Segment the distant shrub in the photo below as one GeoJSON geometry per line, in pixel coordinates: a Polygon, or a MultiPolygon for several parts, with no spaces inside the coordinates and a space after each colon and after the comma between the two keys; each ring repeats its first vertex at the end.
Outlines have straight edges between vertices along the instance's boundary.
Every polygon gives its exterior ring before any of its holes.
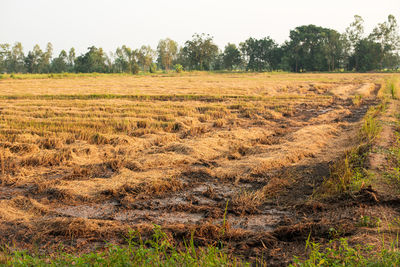
{"type": "Polygon", "coordinates": [[[176,64],[175,63],[174,68],[177,73],[181,73],[183,70],[183,66],[180,64],[176,64]]]}
{"type": "Polygon", "coordinates": [[[0,74],[0,79],[2,79],[6,77],[2,74],[0,74]]]}

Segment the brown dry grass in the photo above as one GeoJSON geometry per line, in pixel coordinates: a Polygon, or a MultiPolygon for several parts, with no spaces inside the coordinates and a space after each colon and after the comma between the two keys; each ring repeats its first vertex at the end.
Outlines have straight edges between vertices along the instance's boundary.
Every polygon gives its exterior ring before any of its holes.
{"type": "Polygon", "coordinates": [[[333,89],[338,82],[342,84],[358,84],[375,81],[376,77],[382,77],[382,75],[376,74],[300,74],[278,73],[238,73],[214,74],[199,72],[193,72],[180,75],[132,76],[108,75],[96,77],[87,77],[56,79],[26,79],[18,80],[8,79],[0,81],[0,95],[41,95],[46,94],[50,95],[79,94],[112,94],[153,95],[185,94],[208,95],[243,95],[247,96],[266,95],[305,94],[309,92],[316,93],[326,93],[328,89],[333,89]]]}
{"type": "MultiPolygon", "coordinates": [[[[293,183],[290,177],[276,176],[277,171],[302,164],[315,164],[318,159],[346,127],[354,127],[353,122],[345,120],[364,103],[353,103],[354,96],[361,95],[366,99],[374,97],[374,83],[381,83],[383,74],[208,74],[196,72],[182,75],[137,77],[133,76],[109,76],[58,79],[14,80],[0,80],[0,229],[17,232],[29,229],[44,240],[59,236],[70,238],[107,237],[120,234],[129,228],[160,221],[166,225],[177,223],[187,231],[189,224],[205,231],[200,225],[211,225],[210,221],[223,214],[224,204],[230,199],[230,211],[239,216],[258,213],[265,201],[282,193],[293,183]],[[183,213],[182,218],[175,218],[168,213],[172,210],[183,213]],[[71,216],[58,210],[76,207],[71,216]]],[[[5,242],[25,242],[11,234],[5,242]]],[[[248,229],[231,229],[232,233],[248,229]]]]}

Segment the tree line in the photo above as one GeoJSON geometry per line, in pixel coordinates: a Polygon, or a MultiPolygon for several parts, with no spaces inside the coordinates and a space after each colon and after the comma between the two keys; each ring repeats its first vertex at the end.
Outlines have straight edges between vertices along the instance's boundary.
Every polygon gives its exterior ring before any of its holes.
{"type": "Polygon", "coordinates": [[[103,49],[93,46],[89,47],[87,52],[77,56],[74,48],[61,51],[58,56],[54,57],[52,44],[48,43],[44,51],[37,44],[25,56],[22,43],[8,44],[0,44],[0,73],[57,73],[68,72],[89,73],[93,72],[106,73],[131,73],[136,74],[140,71],[149,72],[154,72],[160,69],[167,71],[172,69],[178,72],[182,70],[231,70],[254,71],[270,71],[279,70],[295,72],[324,71],[356,71],[360,72],[382,70],[397,70],[400,66],[400,40],[397,21],[393,15],[389,15],[386,21],[377,25],[367,36],[364,31],[364,20],[356,14],[353,21],[342,34],[333,29],[325,28],[313,25],[300,26],[290,31],[289,38],[285,43],[279,44],[269,37],[258,39],[252,37],[237,45],[229,43],[221,50],[214,42],[212,36],[205,34],[194,34],[191,40],[186,41],[183,46],[179,46],[177,42],[168,38],[160,40],[156,49],[149,46],[143,46],[138,49],[133,49],[125,45],[117,48],[114,52],[106,53],[103,49]]]}

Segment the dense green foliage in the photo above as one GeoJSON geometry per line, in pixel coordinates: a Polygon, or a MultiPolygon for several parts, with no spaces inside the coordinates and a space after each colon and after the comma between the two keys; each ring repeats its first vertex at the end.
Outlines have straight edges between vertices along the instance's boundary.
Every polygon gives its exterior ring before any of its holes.
{"type": "Polygon", "coordinates": [[[229,70],[235,69],[240,67],[242,63],[242,56],[240,51],[235,44],[231,44],[229,42],[227,46],[226,46],[222,56],[223,58],[223,63],[225,68],[229,70]]]}
{"type": "Polygon", "coordinates": [[[174,41],[168,38],[159,41],[157,49],[153,50],[150,46],[143,46],[139,49],[133,49],[126,46],[118,47],[114,53],[107,54],[100,48],[93,46],[89,47],[87,52],[76,57],[74,48],[70,48],[68,55],[63,49],[57,57],[52,57],[53,48],[50,42],[44,51],[37,45],[25,55],[21,43],[16,43],[13,47],[9,44],[0,44],[0,73],[60,73],[67,72],[90,73],[94,72],[105,73],[129,73],[136,74],[140,71],[154,72],[158,69],[169,71],[174,66],[181,65],[184,70],[237,70],[264,71],[279,70],[296,72],[315,71],[354,71],[397,70],[400,66],[400,40],[397,22],[394,16],[389,15],[388,20],[377,25],[369,35],[364,35],[363,19],[359,16],[355,16],[355,20],[349,26],[343,34],[335,30],[311,25],[300,26],[290,31],[289,40],[280,45],[269,37],[258,39],[250,38],[237,45],[228,43],[222,52],[208,34],[196,34],[181,47],[174,41]]]}
{"type": "Polygon", "coordinates": [[[211,36],[203,34],[199,35],[200,34],[195,34],[192,40],[186,41],[184,47],[181,49],[182,57],[186,59],[183,65],[184,65],[189,69],[206,70],[210,70],[214,68],[212,68],[213,60],[217,58],[218,54],[218,47],[213,43],[213,39],[211,36]]]}
{"type": "Polygon", "coordinates": [[[279,49],[278,45],[271,38],[267,37],[259,40],[250,38],[240,45],[242,53],[245,59],[246,70],[259,71],[267,71],[274,70],[278,69],[278,65],[280,61],[279,49]]]}
{"type": "Polygon", "coordinates": [[[99,72],[99,73],[107,71],[106,58],[103,50],[100,47],[99,49],[94,46],[92,46],[87,53],[78,57],[77,58],[75,62],[75,68],[77,72],[86,73],[99,72]]]}
{"type": "Polygon", "coordinates": [[[341,36],[337,31],[312,25],[300,26],[290,32],[290,41],[286,43],[283,47],[286,57],[286,68],[289,67],[289,70],[296,72],[303,71],[333,71],[340,67],[343,53],[341,36]]]}

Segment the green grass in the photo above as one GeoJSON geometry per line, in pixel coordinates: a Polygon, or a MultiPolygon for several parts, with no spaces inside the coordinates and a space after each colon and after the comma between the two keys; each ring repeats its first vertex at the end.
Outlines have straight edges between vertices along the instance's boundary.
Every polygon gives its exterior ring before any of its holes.
{"type": "Polygon", "coordinates": [[[363,95],[355,95],[352,100],[353,104],[353,105],[357,106],[357,107],[361,105],[363,101],[362,96],[363,95]]]}
{"type": "Polygon", "coordinates": [[[377,117],[380,113],[385,111],[387,107],[387,103],[388,102],[384,101],[382,103],[374,107],[369,108],[369,109],[364,117],[363,122],[363,124],[360,131],[360,140],[368,143],[372,143],[379,134],[382,128],[380,124],[377,119],[377,117]]]}
{"type": "Polygon", "coordinates": [[[329,178],[325,180],[319,191],[316,192],[317,195],[326,196],[335,195],[350,191],[356,191],[360,190],[363,185],[365,186],[370,180],[370,175],[363,167],[368,154],[370,150],[370,144],[363,144],[354,148],[346,154],[346,156],[331,166],[330,174],[329,178]]]}
{"type": "Polygon", "coordinates": [[[348,240],[342,238],[342,239],[331,241],[327,247],[323,249],[320,244],[307,241],[306,245],[306,249],[309,250],[309,255],[307,259],[303,260],[295,257],[294,262],[291,266],[303,266],[307,267],[318,266],[357,266],[361,267],[368,266],[400,266],[400,253],[398,250],[398,240],[393,241],[389,249],[377,249],[371,246],[360,246],[362,245],[350,246],[347,241],[348,240]]]}
{"type": "Polygon", "coordinates": [[[367,115],[364,119],[363,124],[361,130],[361,135],[367,142],[372,143],[373,141],[378,135],[381,129],[381,126],[379,125],[375,116],[368,114],[367,115]]]}
{"type": "Polygon", "coordinates": [[[387,94],[389,94],[390,95],[392,99],[397,99],[399,98],[399,94],[397,86],[398,84],[398,77],[397,77],[394,76],[389,79],[387,79],[386,84],[386,88],[387,94]]]}
{"type": "Polygon", "coordinates": [[[210,246],[206,248],[196,248],[194,244],[193,238],[186,244],[184,249],[178,250],[170,241],[167,235],[163,232],[159,226],[155,226],[153,238],[147,241],[143,241],[139,235],[131,233],[128,239],[128,245],[123,247],[114,245],[108,245],[105,251],[85,254],[79,256],[61,252],[56,253],[56,255],[51,257],[40,255],[30,254],[24,251],[17,251],[11,252],[7,249],[2,257],[0,252],[0,265],[5,266],[105,266],[250,266],[250,264],[226,253],[221,249],[214,246],[210,246]]]}
{"type": "Polygon", "coordinates": [[[362,186],[366,186],[371,180],[371,174],[364,168],[365,162],[371,149],[373,143],[381,131],[381,126],[376,117],[386,108],[385,102],[375,107],[371,107],[364,116],[363,123],[361,127],[356,145],[349,151],[345,155],[342,159],[331,165],[330,174],[329,178],[325,180],[320,189],[316,191],[316,196],[328,196],[340,194],[346,192],[352,192],[360,190],[362,186]]]}
{"type": "Polygon", "coordinates": [[[397,128],[395,132],[396,141],[395,142],[388,152],[388,156],[391,161],[393,165],[384,173],[385,178],[388,179],[400,192],[400,123],[398,113],[397,116],[397,128]]]}
{"type": "Polygon", "coordinates": [[[372,216],[373,217],[365,215],[364,215],[359,218],[359,223],[358,221],[357,226],[361,227],[365,227],[372,228],[379,227],[382,222],[382,221],[380,218],[372,216]]]}

